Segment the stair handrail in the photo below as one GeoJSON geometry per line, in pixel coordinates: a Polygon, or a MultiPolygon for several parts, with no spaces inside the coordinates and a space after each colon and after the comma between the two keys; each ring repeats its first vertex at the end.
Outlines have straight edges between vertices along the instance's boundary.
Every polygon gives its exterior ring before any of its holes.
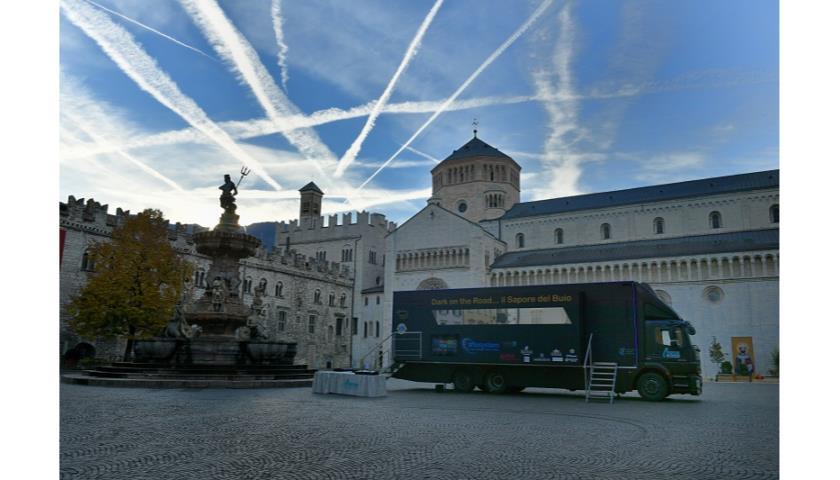
{"type": "Polygon", "coordinates": [[[589,393],[591,386],[592,353],[591,355],[592,340],[594,333],[591,333],[588,340],[588,343],[583,365],[584,373],[584,380],[585,384],[586,396],[588,402],[589,393]]]}
{"type": "MultiPolygon", "coordinates": [[[[364,360],[373,353],[377,351],[388,341],[394,336],[394,331],[384,339],[378,343],[364,355],[360,359],[360,363],[363,368],[364,366],[364,360]]],[[[382,365],[381,367],[384,371],[385,367],[386,366],[382,365]]],[[[384,364],[384,358],[383,361],[384,364]]]]}

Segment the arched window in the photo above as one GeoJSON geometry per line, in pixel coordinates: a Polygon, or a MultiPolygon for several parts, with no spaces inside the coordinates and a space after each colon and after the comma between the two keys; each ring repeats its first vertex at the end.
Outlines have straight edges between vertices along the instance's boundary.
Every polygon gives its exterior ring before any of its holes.
{"type": "Polygon", "coordinates": [[[277,282],[275,286],[275,296],[278,297],[282,297],[283,295],[283,283],[281,282],[277,282]]]}
{"type": "Polygon", "coordinates": [[[779,223],[780,214],[779,205],[775,204],[770,207],[770,217],[771,223],[779,223]]]}
{"type": "Polygon", "coordinates": [[[610,239],[611,237],[611,228],[610,224],[606,223],[603,223],[600,228],[601,234],[601,238],[605,240],[610,239]]]}
{"type": "Polygon", "coordinates": [[[90,250],[86,250],[83,254],[82,259],[81,270],[91,272],[93,272],[95,267],[95,263],[93,259],[93,256],[90,250]]]}
{"type": "Polygon", "coordinates": [[[245,293],[251,293],[252,281],[251,277],[247,277],[243,285],[244,294],[245,293]]]}
{"type": "Polygon", "coordinates": [[[709,216],[709,220],[710,228],[715,229],[722,228],[722,217],[719,211],[712,211],[709,216]]]}
{"type": "Polygon", "coordinates": [[[346,294],[342,294],[340,298],[340,307],[346,307],[346,294]]]}
{"type": "Polygon", "coordinates": [[[330,292],[329,299],[329,306],[335,306],[335,294],[334,292],[330,292]]]}
{"type": "Polygon", "coordinates": [[[314,293],[314,303],[316,304],[320,304],[321,302],[321,291],[318,289],[316,289],[314,293]]]}
{"type": "Polygon", "coordinates": [[[556,244],[562,244],[564,243],[563,234],[563,229],[561,228],[557,228],[554,233],[555,241],[556,244]]]}
{"type": "Polygon", "coordinates": [[[517,248],[524,248],[525,244],[525,239],[524,234],[520,233],[518,233],[515,238],[516,238],[516,242],[517,248]]]}
{"type": "Polygon", "coordinates": [[[326,251],[322,250],[320,250],[316,252],[316,258],[321,261],[325,261],[326,259],[326,251]]]}
{"type": "Polygon", "coordinates": [[[664,219],[660,217],[657,217],[654,221],[653,226],[654,224],[654,233],[657,234],[664,234],[664,219]]]}
{"type": "Polygon", "coordinates": [[[202,270],[200,273],[198,286],[204,286],[205,284],[205,272],[202,270]]]}
{"type": "Polygon", "coordinates": [[[259,283],[258,286],[258,290],[264,295],[266,294],[267,288],[267,280],[264,278],[262,278],[259,283]]]}
{"type": "Polygon", "coordinates": [[[369,304],[369,297],[365,297],[364,303],[365,301],[365,306],[368,306],[369,304]]]}

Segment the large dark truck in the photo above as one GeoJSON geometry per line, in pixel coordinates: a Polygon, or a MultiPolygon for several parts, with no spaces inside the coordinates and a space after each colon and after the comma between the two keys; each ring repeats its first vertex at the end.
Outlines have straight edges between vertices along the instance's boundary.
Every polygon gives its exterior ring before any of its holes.
{"type": "Polygon", "coordinates": [[[671,394],[699,395],[702,391],[699,351],[690,342],[695,329],[659,298],[648,285],[634,282],[603,283],[408,291],[394,292],[393,323],[393,377],[402,379],[443,384],[453,383],[456,390],[471,391],[476,387],[489,392],[516,392],[528,387],[560,388],[590,392],[599,382],[599,375],[608,379],[611,395],[637,390],[644,399],[658,401],[671,394]],[[599,373],[611,369],[612,375],[599,373]]]}

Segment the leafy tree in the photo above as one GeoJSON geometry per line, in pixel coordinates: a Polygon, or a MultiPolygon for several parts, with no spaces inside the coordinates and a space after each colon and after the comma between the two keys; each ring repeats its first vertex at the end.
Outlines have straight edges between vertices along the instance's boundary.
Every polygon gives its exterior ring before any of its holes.
{"type": "Polygon", "coordinates": [[[716,340],[716,337],[713,337],[713,341],[710,347],[709,351],[709,355],[712,362],[719,364],[725,360],[725,354],[723,353],[721,344],[716,340]]]}
{"type": "Polygon", "coordinates": [[[96,268],[88,282],[68,306],[68,312],[74,316],[69,325],[80,335],[90,338],[100,337],[111,338],[125,335],[129,337],[124,356],[128,360],[135,336],[148,336],[157,332],[168,322],[174,312],[174,308],[183,291],[185,281],[192,273],[192,264],[178,256],[168,240],[167,225],[160,211],[148,209],[128,219],[113,231],[112,241],[99,243],[91,248],[90,254],[96,268]]]}

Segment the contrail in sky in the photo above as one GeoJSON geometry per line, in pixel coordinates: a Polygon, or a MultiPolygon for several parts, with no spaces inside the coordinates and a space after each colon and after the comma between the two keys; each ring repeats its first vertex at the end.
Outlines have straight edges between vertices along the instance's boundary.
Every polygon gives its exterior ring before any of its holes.
{"type": "Polygon", "coordinates": [[[337,161],[334,155],[321,141],[316,132],[311,128],[286,129],[286,117],[301,114],[300,110],[293,104],[277,85],[261,62],[257,53],[251,45],[229,20],[216,1],[210,0],[181,0],[182,5],[219,54],[246,85],[250,87],[258,102],[263,108],[271,121],[284,128],[283,135],[314,166],[324,179],[328,178],[320,164],[321,160],[337,161]]]}
{"type": "MultiPolygon", "coordinates": [[[[618,91],[593,91],[587,94],[561,93],[556,89],[546,93],[539,91],[534,95],[480,97],[453,101],[446,111],[465,110],[486,107],[534,102],[566,102],[615,99],[695,88],[723,87],[749,85],[773,81],[777,76],[750,72],[739,74],[731,78],[704,80],[706,74],[701,72],[700,78],[695,78],[700,74],[691,74],[688,78],[681,76],[669,80],[622,86],[618,91]]],[[[312,127],[367,116],[372,111],[375,101],[346,109],[331,108],[314,112],[308,115],[301,114],[285,117],[283,126],[266,118],[218,122],[218,126],[226,131],[235,140],[249,139],[305,127],[312,127]]],[[[195,129],[188,128],[135,137],[126,140],[118,147],[128,150],[147,147],[163,146],[180,143],[204,143],[205,136],[195,129]]],[[[409,101],[387,104],[382,108],[382,114],[419,114],[436,112],[445,100],[427,101],[409,101]]],[[[66,152],[67,158],[73,158],[104,153],[118,148],[101,145],[91,147],[82,145],[66,152]]]]}
{"type": "Polygon", "coordinates": [[[553,0],[544,0],[529,18],[501,45],[468,77],[464,82],[435,112],[408,140],[366,180],[356,189],[354,195],[358,194],[367,184],[404,150],[443,112],[449,107],[468,86],[516,40],[530,28],[533,24],[546,10],[553,0]]]}
{"type": "Polygon", "coordinates": [[[199,49],[184,43],[174,38],[155,29],[137,21],[118,12],[110,9],[90,0],[84,0],[89,3],[103,10],[120,17],[142,28],[146,29],[167,39],[177,44],[202,55],[214,61],[218,62],[217,59],[207,54],[199,49]]]}
{"type": "MultiPolygon", "coordinates": [[[[184,192],[182,187],[172,180],[146,164],[140,160],[127,153],[122,150],[118,149],[116,153],[148,174],[161,181],[179,192],[184,192]]],[[[66,116],[75,126],[89,137],[96,143],[107,143],[105,139],[98,135],[90,126],[85,123],[83,119],[67,111],[63,111],[62,115],[66,116]]]]}
{"type": "Polygon", "coordinates": [[[207,136],[239,161],[250,167],[259,176],[275,189],[280,190],[280,185],[269,176],[258,161],[250,156],[207,116],[205,112],[189,97],[182,93],[176,84],[140,46],[126,30],[113,22],[107,15],[81,0],[62,0],[61,5],[66,17],[93,39],[127,76],[159,102],[177,114],[189,124],[207,136]]]}
{"type": "Polygon", "coordinates": [[[334,177],[341,177],[345,171],[357,157],[363,143],[373,128],[376,120],[382,111],[383,106],[387,103],[391,96],[398,80],[409,64],[411,60],[417,53],[421,42],[432,21],[443,3],[443,0],[437,0],[421,24],[404,55],[404,56],[397,70],[392,77],[382,94],[377,101],[360,133],[342,157],[334,173],[334,177]]]}
{"type": "Polygon", "coordinates": [[[435,163],[439,163],[441,161],[440,160],[424,152],[418,150],[410,146],[407,146],[406,149],[431,161],[435,163]]]}
{"type": "Polygon", "coordinates": [[[281,0],[272,0],[271,8],[272,22],[276,40],[278,45],[278,65],[280,69],[282,87],[287,92],[288,72],[286,61],[288,46],[285,42],[282,26],[283,22],[282,13],[282,4],[281,0]]]}

